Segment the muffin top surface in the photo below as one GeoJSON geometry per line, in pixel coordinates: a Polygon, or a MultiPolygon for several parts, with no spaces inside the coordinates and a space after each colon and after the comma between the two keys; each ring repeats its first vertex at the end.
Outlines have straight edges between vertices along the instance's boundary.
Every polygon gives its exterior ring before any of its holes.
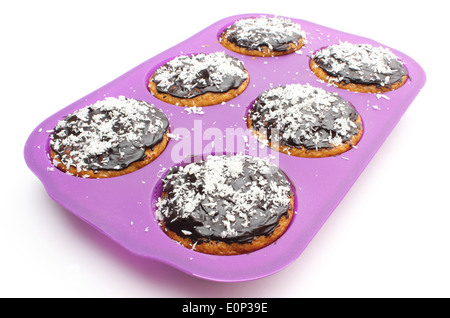
{"type": "Polygon", "coordinates": [[[327,74],[333,77],[335,81],[346,83],[367,84],[374,84],[380,86],[388,86],[401,81],[403,76],[407,75],[407,71],[404,65],[394,53],[387,48],[381,47],[377,47],[367,44],[354,44],[347,42],[342,42],[322,49],[314,53],[312,58],[327,74]]]}
{"type": "Polygon", "coordinates": [[[194,241],[201,240],[213,240],[244,243],[252,241],[255,236],[270,234],[278,224],[280,218],[288,213],[292,196],[291,186],[285,175],[278,167],[264,159],[243,155],[223,155],[219,156],[208,156],[206,160],[172,168],[166,176],[163,183],[163,194],[159,201],[157,214],[159,219],[164,221],[166,227],[183,237],[187,237],[194,241]]]}
{"type": "Polygon", "coordinates": [[[223,32],[228,41],[238,46],[252,50],[258,50],[262,47],[265,46],[274,51],[286,51],[289,47],[289,43],[293,43],[297,42],[301,39],[306,39],[306,34],[302,29],[300,25],[291,21],[290,19],[279,17],[270,18],[264,17],[259,18],[244,18],[237,21],[223,32]]]}
{"type": "Polygon", "coordinates": [[[110,97],[75,111],[59,121],[50,137],[50,147],[57,154],[58,158],[64,165],[76,167],[77,171],[86,170],[120,170],[127,167],[132,163],[144,159],[146,149],[151,148],[161,142],[169,126],[168,119],[161,110],[146,102],[119,96],[118,98],[110,97]]]}
{"type": "Polygon", "coordinates": [[[223,52],[214,52],[216,53],[204,54],[181,55],[171,60],[156,70],[151,80],[156,84],[156,88],[159,93],[166,93],[179,98],[192,98],[209,92],[218,93],[222,93],[239,87],[248,77],[246,70],[242,61],[223,52]]]}
{"type": "Polygon", "coordinates": [[[359,128],[355,122],[358,116],[356,110],[345,100],[338,95],[310,85],[290,84],[285,86],[281,86],[265,91],[257,98],[249,115],[252,122],[253,129],[260,130],[274,142],[291,147],[302,147],[309,149],[331,148],[349,140],[357,133],[359,128]]]}

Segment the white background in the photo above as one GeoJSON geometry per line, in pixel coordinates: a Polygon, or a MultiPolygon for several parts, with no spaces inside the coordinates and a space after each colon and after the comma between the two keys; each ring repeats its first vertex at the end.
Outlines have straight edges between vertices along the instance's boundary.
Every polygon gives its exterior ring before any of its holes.
{"type": "Polygon", "coordinates": [[[42,1],[2,1],[0,7],[1,142],[2,146],[1,162],[0,267],[0,296],[5,297],[450,297],[450,277],[449,138],[450,106],[448,72],[450,22],[443,1],[282,1],[157,1],[42,1]],[[339,30],[371,38],[405,53],[417,61],[427,72],[427,83],[394,130],[341,203],[299,258],[279,273],[259,280],[241,283],[218,283],[195,278],[152,260],[142,259],[131,254],[61,207],[47,195],[42,185],[25,164],[23,153],[26,138],[39,123],[57,111],[100,87],[148,59],[225,17],[243,13],[269,13],[307,20],[339,30]]]}

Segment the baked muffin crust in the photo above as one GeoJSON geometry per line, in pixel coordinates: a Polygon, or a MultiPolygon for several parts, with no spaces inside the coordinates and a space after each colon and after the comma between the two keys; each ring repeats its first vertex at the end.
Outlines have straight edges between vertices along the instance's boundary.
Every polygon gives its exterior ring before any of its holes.
{"type": "Polygon", "coordinates": [[[149,90],[155,97],[165,102],[176,105],[189,107],[194,106],[201,107],[215,105],[233,99],[244,91],[249,82],[249,75],[244,66],[242,61],[223,52],[217,52],[208,54],[202,53],[198,54],[178,56],[157,69],[149,80],[149,90]]]}
{"type": "Polygon", "coordinates": [[[167,118],[161,110],[146,102],[119,96],[118,98],[110,97],[78,110],[68,115],[57,123],[54,130],[50,136],[50,154],[55,166],[62,171],[81,177],[108,178],[130,173],[148,164],[156,158],[166,147],[168,140],[167,134],[169,129],[169,123],[167,118]]]}
{"type": "Polygon", "coordinates": [[[361,117],[349,102],[345,100],[338,95],[310,85],[290,84],[285,86],[281,86],[265,91],[257,98],[249,112],[247,123],[253,134],[261,141],[266,143],[274,149],[292,156],[316,158],[338,155],[354,147],[359,141],[363,132],[363,127],[361,117]]]}
{"type": "Polygon", "coordinates": [[[191,163],[185,166],[177,166],[171,169],[164,179],[162,193],[158,205],[157,216],[165,233],[170,237],[186,247],[202,253],[221,255],[233,255],[251,252],[273,243],[277,239],[285,232],[293,216],[294,198],[290,183],[282,171],[276,166],[263,159],[244,155],[224,155],[220,156],[209,156],[203,161],[191,163]]]}
{"type": "Polygon", "coordinates": [[[220,42],[225,48],[238,53],[246,55],[263,57],[278,56],[289,54],[301,49],[305,43],[306,37],[306,33],[302,30],[300,25],[291,21],[290,19],[279,17],[270,18],[264,17],[258,18],[248,18],[240,19],[223,31],[220,37],[220,42]]]}
{"type": "Polygon", "coordinates": [[[403,63],[387,48],[381,46],[377,47],[367,44],[354,44],[347,42],[343,42],[319,50],[312,55],[310,62],[310,67],[313,73],[322,80],[338,87],[352,91],[366,93],[379,93],[391,91],[399,88],[405,84],[408,78],[408,73],[403,63]]]}

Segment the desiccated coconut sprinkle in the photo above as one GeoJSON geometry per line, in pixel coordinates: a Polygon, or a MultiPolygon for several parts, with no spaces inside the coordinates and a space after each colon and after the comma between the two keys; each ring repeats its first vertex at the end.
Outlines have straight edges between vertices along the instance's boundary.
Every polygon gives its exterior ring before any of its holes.
{"type": "Polygon", "coordinates": [[[156,83],[158,91],[162,93],[168,93],[174,96],[182,98],[191,98],[209,92],[225,92],[231,89],[239,87],[245,80],[248,76],[242,61],[223,52],[214,52],[216,53],[204,54],[205,53],[178,56],[159,68],[157,70],[151,79],[156,83]]]}
{"type": "Polygon", "coordinates": [[[272,141],[284,145],[309,149],[327,148],[337,146],[346,141],[350,140],[357,131],[358,127],[355,122],[358,114],[352,106],[338,95],[310,85],[291,84],[284,86],[280,86],[264,92],[257,99],[250,114],[253,126],[256,130],[270,130],[267,132],[261,131],[267,135],[271,135],[272,141]]]}
{"type": "Polygon", "coordinates": [[[210,239],[224,241],[251,241],[255,235],[269,234],[276,226],[280,217],[287,214],[292,194],[290,184],[279,168],[266,160],[245,155],[222,156],[208,156],[206,160],[172,168],[163,181],[163,191],[166,195],[159,199],[157,214],[158,219],[163,220],[166,227],[184,237],[189,237],[193,240],[210,239]]]}
{"type": "Polygon", "coordinates": [[[403,64],[395,54],[387,48],[381,46],[377,47],[367,44],[354,44],[347,42],[340,42],[339,44],[335,44],[317,51],[312,57],[316,63],[330,75],[332,81],[348,83],[349,82],[365,84],[376,84],[382,86],[390,85],[400,81],[407,72],[403,64]]]}
{"type": "Polygon", "coordinates": [[[161,141],[168,127],[168,121],[165,115],[158,109],[146,102],[120,96],[119,98],[110,97],[78,110],[59,121],[50,137],[50,146],[56,153],[58,158],[67,168],[76,166],[78,173],[82,170],[90,170],[107,169],[118,170],[124,168],[134,161],[141,160],[145,155],[145,150],[154,146],[161,141]]]}
{"type": "Polygon", "coordinates": [[[286,50],[290,42],[296,42],[300,39],[306,39],[306,34],[298,23],[294,23],[289,19],[281,17],[268,18],[264,17],[260,18],[244,18],[237,21],[230,27],[226,31],[226,36],[229,41],[234,43],[239,46],[245,47],[249,49],[258,49],[263,46],[267,46],[271,49],[281,51],[286,50]]]}

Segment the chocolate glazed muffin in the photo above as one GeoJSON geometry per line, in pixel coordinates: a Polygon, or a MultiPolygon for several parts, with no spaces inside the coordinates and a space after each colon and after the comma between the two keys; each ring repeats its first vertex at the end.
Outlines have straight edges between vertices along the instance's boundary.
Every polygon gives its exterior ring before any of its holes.
{"type": "Polygon", "coordinates": [[[243,92],[247,86],[249,81],[249,75],[244,66],[243,62],[222,52],[215,53],[186,55],[178,56],[157,69],[150,79],[149,84],[150,92],[157,98],[168,103],[180,106],[209,106],[225,102],[234,98],[243,92]]]}
{"type": "Polygon", "coordinates": [[[300,49],[306,43],[306,34],[299,24],[292,22],[290,19],[279,17],[270,18],[264,17],[258,18],[248,18],[240,19],[223,31],[220,37],[220,43],[226,48],[232,51],[246,55],[263,57],[278,56],[292,53],[300,49]]]}
{"type": "Polygon", "coordinates": [[[338,95],[310,85],[291,84],[284,86],[280,86],[264,92],[254,102],[248,116],[248,126],[256,137],[274,149],[292,156],[315,158],[334,156],[342,153],[354,147],[359,141],[363,132],[363,126],[360,116],[351,104],[338,95]]]}
{"type": "Polygon", "coordinates": [[[322,80],[338,87],[352,91],[366,93],[381,93],[391,91],[399,88],[405,84],[408,78],[408,73],[402,61],[387,48],[377,47],[367,44],[355,44],[344,42],[343,43],[332,45],[316,52],[311,58],[310,65],[311,71],[322,80]]]}
{"type": "Polygon", "coordinates": [[[50,136],[51,157],[55,166],[65,172],[80,177],[105,178],[114,177],[130,173],[147,165],[159,156],[166,147],[168,140],[167,134],[169,127],[168,119],[161,110],[146,102],[120,96],[116,98],[110,97],[78,110],[58,122],[50,136]]]}
{"type": "Polygon", "coordinates": [[[262,248],[276,241],[286,230],[292,218],[294,206],[294,195],[291,189],[291,185],[282,171],[276,166],[263,159],[244,155],[222,155],[218,156],[208,156],[206,160],[172,168],[163,180],[162,194],[157,204],[157,217],[160,221],[163,231],[171,238],[187,248],[203,253],[219,255],[234,255],[252,252],[262,248]]]}

